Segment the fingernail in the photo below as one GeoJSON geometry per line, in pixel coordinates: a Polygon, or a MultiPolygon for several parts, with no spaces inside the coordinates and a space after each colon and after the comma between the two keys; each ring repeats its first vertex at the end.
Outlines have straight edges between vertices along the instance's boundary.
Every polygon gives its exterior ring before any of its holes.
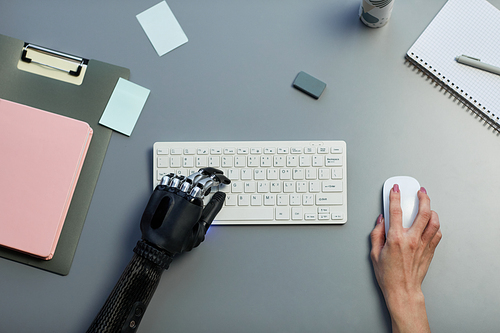
{"type": "Polygon", "coordinates": [[[398,184],[394,184],[393,189],[394,192],[399,193],[400,192],[399,185],[398,184]]]}
{"type": "Polygon", "coordinates": [[[420,190],[422,192],[426,194],[427,194],[427,192],[425,188],[423,187],[421,187],[420,190]]]}
{"type": "Polygon", "coordinates": [[[384,215],[380,214],[377,219],[377,222],[376,220],[377,225],[381,223],[382,222],[382,218],[383,216],[384,215]]]}

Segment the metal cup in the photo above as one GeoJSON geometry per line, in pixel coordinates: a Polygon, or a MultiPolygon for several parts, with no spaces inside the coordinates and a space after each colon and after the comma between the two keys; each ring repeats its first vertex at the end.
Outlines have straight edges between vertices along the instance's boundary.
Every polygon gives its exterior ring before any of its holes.
{"type": "Polygon", "coordinates": [[[361,21],[369,27],[374,28],[378,28],[383,26],[389,21],[393,8],[394,0],[362,0],[359,12],[359,16],[361,21]]]}

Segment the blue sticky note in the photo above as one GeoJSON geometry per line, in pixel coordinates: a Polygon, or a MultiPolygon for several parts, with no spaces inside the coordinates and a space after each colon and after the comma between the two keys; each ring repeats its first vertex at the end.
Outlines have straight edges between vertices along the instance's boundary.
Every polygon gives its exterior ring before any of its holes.
{"type": "Polygon", "coordinates": [[[128,136],[130,136],[149,95],[150,90],[122,78],[119,78],[101,118],[99,122],[100,124],[122,133],[128,136]]]}
{"type": "Polygon", "coordinates": [[[136,17],[157,52],[159,56],[161,56],[182,45],[188,42],[188,39],[167,3],[163,1],[137,15],[136,17]]]}

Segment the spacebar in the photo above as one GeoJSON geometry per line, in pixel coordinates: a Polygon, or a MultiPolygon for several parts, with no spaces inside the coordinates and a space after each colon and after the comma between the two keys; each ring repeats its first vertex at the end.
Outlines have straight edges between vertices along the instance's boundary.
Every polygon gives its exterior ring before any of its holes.
{"type": "Polygon", "coordinates": [[[221,221],[248,221],[257,220],[261,221],[272,220],[274,219],[274,207],[232,207],[224,206],[221,210],[217,215],[215,219],[221,221]]]}

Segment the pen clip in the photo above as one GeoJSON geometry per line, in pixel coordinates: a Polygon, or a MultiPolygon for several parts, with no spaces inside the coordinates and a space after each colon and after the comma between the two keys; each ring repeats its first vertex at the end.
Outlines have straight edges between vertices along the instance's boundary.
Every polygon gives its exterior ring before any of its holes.
{"type": "Polygon", "coordinates": [[[462,57],[465,57],[470,59],[475,60],[480,62],[481,60],[480,59],[465,55],[462,55],[462,57]]]}

